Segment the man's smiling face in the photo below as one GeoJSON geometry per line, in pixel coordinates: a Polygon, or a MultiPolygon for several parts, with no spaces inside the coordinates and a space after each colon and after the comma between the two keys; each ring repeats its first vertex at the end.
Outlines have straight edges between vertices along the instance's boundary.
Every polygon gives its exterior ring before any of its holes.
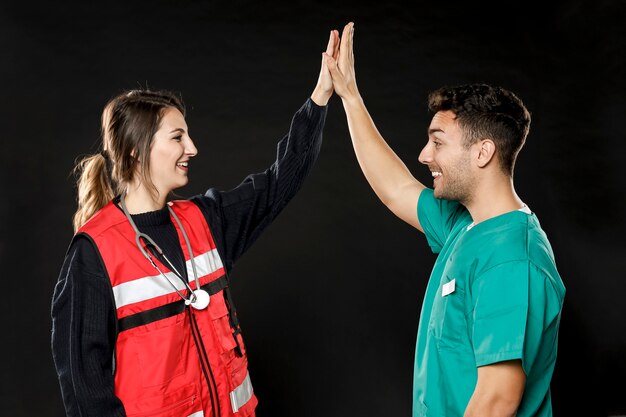
{"type": "Polygon", "coordinates": [[[431,172],[434,179],[433,185],[435,198],[458,201],[465,204],[471,200],[476,181],[475,176],[471,168],[471,148],[466,147],[463,133],[456,120],[455,114],[451,111],[439,111],[434,115],[428,130],[428,142],[422,150],[419,156],[419,161],[427,166],[431,172]]]}

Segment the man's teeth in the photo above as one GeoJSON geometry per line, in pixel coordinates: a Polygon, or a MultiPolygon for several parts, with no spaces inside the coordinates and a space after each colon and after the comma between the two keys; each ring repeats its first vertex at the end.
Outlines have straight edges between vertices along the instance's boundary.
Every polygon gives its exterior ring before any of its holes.
{"type": "Polygon", "coordinates": [[[188,167],[188,162],[180,162],[176,164],[178,165],[176,166],[188,167]]]}
{"type": "Polygon", "coordinates": [[[434,178],[438,177],[442,175],[442,173],[437,171],[432,171],[431,173],[434,178]]]}

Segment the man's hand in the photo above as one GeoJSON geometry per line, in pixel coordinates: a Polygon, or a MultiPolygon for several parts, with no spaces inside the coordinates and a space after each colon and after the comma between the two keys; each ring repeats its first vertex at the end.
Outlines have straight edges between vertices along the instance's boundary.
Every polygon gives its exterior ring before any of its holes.
{"type": "Polygon", "coordinates": [[[326,105],[333,92],[333,82],[327,65],[325,60],[325,56],[328,55],[338,59],[339,45],[339,35],[337,30],[331,30],[329,39],[326,51],[323,53],[320,73],[317,84],[310,98],[317,104],[321,106],[326,105]]]}

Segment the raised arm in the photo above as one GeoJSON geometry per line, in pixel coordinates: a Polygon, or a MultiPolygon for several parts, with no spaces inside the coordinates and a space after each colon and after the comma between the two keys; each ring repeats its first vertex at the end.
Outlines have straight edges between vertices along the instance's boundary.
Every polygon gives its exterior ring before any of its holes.
{"type": "Polygon", "coordinates": [[[332,78],[335,92],[341,97],[346,114],[351,138],[358,162],[368,182],[381,201],[398,217],[419,230],[423,231],[417,216],[417,204],[421,191],[426,187],[416,180],[403,162],[389,146],[379,132],[369,114],[356,85],[354,62],[353,43],[354,25],[351,21],[344,27],[337,60],[328,54],[324,56],[332,78]]]}
{"type": "MultiPolygon", "coordinates": [[[[192,198],[204,213],[215,239],[226,269],[230,270],[235,261],[251,246],[301,188],[307,176],[311,171],[318,157],[322,142],[322,135],[327,109],[326,104],[333,92],[332,80],[323,59],[320,74],[312,95],[294,115],[287,133],[278,144],[276,160],[266,171],[249,175],[234,189],[221,191],[211,188],[204,194],[192,198]]],[[[339,39],[338,31],[332,30],[326,49],[327,54],[337,56],[339,39]]]]}

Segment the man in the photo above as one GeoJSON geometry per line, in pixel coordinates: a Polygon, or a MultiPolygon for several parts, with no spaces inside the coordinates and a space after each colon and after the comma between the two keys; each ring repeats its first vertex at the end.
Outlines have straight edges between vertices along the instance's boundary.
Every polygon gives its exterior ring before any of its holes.
{"type": "Polygon", "coordinates": [[[433,190],[417,181],[380,135],[370,117],[356,86],[352,45],[354,25],[350,23],[344,28],[338,60],[325,56],[337,94],[342,98],[357,159],[368,181],[379,198],[398,217],[424,233],[433,252],[439,254],[426,289],[418,332],[414,374],[413,416],[551,416],[550,384],[556,359],[558,329],[565,289],[557,271],[551,247],[535,215],[516,194],[513,183],[513,171],[516,157],[529,131],[530,115],[520,100],[512,93],[501,88],[478,84],[439,89],[429,95],[429,108],[434,114],[428,130],[428,141],[418,159],[428,167],[434,179],[433,190]]]}

